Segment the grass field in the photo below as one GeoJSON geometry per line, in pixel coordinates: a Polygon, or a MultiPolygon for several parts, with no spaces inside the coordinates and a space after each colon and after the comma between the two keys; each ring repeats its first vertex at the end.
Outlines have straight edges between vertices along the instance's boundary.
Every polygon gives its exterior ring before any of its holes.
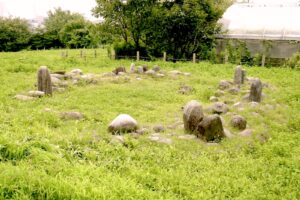
{"type": "MultiPolygon", "coordinates": [[[[264,89],[266,97],[259,107],[246,107],[242,112],[230,107],[232,112],[236,112],[247,118],[249,127],[254,130],[253,137],[248,138],[236,137],[224,140],[218,145],[208,145],[199,140],[180,140],[177,136],[185,133],[182,129],[168,129],[163,134],[174,142],[170,145],[157,143],[148,140],[150,133],[136,139],[130,135],[125,135],[125,144],[110,143],[111,136],[107,131],[108,124],[119,114],[126,113],[134,117],[141,126],[153,126],[159,124],[168,126],[182,119],[181,107],[191,100],[196,99],[206,106],[210,105],[209,98],[216,90],[221,79],[233,79],[234,65],[215,65],[205,62],[196,64],[186,63],[165,63],[161,62],[147,63],[150,67],[157,63],[165,70],[178,70],[192,73],[190,77],[180,76],[176,78],[166,77],[160,79],[143,76],[140,82],[132,75],[129,82],[121,82],[101,81],[95,85],[71,86],[65,93],[56,93],[51,97],[42,98],[34,101],[24,102],[13,99],[15,95],[34,89],[37,68],[42,65],[46,65],[52,70],[70,70],[78,67],[86,73],[98,73],[109,72],[122,64],[129,69],[131,60],[112,61],[105,57],[105,50],[100,50],[98,58],[94,58],[91,50],[86,60],[79,58],[79,51],[69,51],[69,58],[62,58],[59,51],[45,51],[10,53],[0,53],[0,106],[1,110],[0,121],[0,199],[217,199],[300,199],[300,72],[282,68],[264,68],[256,67],[246,68],[248,76],[258,77],[270,86],[264,89]],[[79,111],[85,115],[85,119],[80,121],[63,121],[56,113],[65,111],[79,111]],[[191,95],[181,95],[177,91],[182,84],[193,86],[195,90],[191,95]],[[269,138],[267,142],[262,142],[261,136],[269,138]],[[46,107],[56,112],[44,112],[46,107]]],[[[235,96],[229,96],[230,100],[238,101],[242,94],[235,96]]],[[[239,131],[230,129],[233,134],[238,135],[239,131]]],[[[229,115],[224,115],[225,121],[229,122],[229,115]]],[[[136,65],[145,63],[140,61],[136,65]]]]}

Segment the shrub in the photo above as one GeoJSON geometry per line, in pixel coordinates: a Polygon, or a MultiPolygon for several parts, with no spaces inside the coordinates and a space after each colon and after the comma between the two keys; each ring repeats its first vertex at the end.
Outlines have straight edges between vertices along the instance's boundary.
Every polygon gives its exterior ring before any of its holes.
{"type": "Polygon", "coordinates": [[[289,58],[285,65],[286,67],[299,70],[300,68],[300,52],[297,52],[299,53],[295,53],[291,58],[289,58]]]}
{"type": "Polygon", "coordinates": [[[126,58],[131,57],[136,57],[136,52],[139,51],[141,57],[148,57],[148,54],[145,47],[141,47],[137,50],[133,44],[129,42],[115,42],[113,46],[115,53],[116,59],[126,58]]]}

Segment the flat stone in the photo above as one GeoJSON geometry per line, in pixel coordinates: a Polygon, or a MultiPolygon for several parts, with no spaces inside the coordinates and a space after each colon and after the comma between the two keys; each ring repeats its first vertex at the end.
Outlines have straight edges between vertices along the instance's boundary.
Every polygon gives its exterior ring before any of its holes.
{"type": "Polygon", "coordinates": [[[153,130],[157,133],[164,132],[165,131],[165,127],[162,125],[157,125],[153,127],[153,130]]]}
{"type": "Polygon", "coordinates": [[[45,96],[45,93],[41,91],[29,91],[28,94],[28,96],[33,97],[38,97],[39,98],[45,96]]]}
{"type": "Polygon", "coordinates": [[[218,102],[219,100],[217,97],[213,96],[211,96],[209,100],[211,101],[209,102],[218,102]]]}
{"type": "Polygon", "coordinates": [[[165,75],[160,73],[159,73],[155,75],[157,76],[156,77],[160,78],[165,77],[165,75]]]}
{"type": "Polygon", "coordinates": [[[197,138],[195,135],[187,134],[183,135],[179,135],[178,138],[178,139],[187,140],[192,140],[197,138]]]}
{"type": "Polygon", "coordinates": [[[229,81],[225,80],[221,80],[219,84],[219,88],[220,90],[224,90],[228,89],[231,85],[229,81]]]}
{"type": "Polygon", "coordinates": [[[65,112],[61,113],[61,118],[65,120],[79,120],[83,119],[84,116],[79,112],[65,112]]]}
{"type": "Polygon", "coordinates": [[[170,73],[168,74],[175,75],[181,75],[183,73],[177,70],[173,70],[168,72],[170,73]]]}
{"type": "Polygon", "coordinates": [[[83,75],[83,73],[81,69],[74,69],[69,72],[76,75],[83,75]]]}
{"type": "Polygon", "coordinates": [[[145,72],[145,74],[153,76],[154,74],[155,76],[155,71],[153,70],[149,70],[145,72]]]}
{"type": "Polygon", "coordinates": [[[112,137],[110,143],[113,144],[124,144],[125,143],[125,139],[124,136],[119,135],[115,135],[113,136],[112,137]]]}
{"type": "Polygon", "coordinates": [[[36,98],[24,95],[16,95],[14,98],[18,100],[25,101],[31,101],[36,99],[36,98]]]}
{"type": "Polygon", "coordinates": [[[248,137],[252,136],[253,130],[251,129],[246,129],[239,133],[240,136],[244,137],[248,137]]]}

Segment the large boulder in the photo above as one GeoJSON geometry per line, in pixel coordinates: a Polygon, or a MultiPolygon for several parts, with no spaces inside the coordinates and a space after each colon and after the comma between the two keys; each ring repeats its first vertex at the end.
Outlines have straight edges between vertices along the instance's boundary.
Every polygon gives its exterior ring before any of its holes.
{"type": "Polygon", "coordinates": [[[108,131],[112,133],[123,133],[136,131],[138,127],[138,124],[136,120],[129,115],[127,114],[121,114],[113,120],[110,124],[108,128],[108,131]]]}
{"type": "Polygon", "coordinates": [[[220,116],[215,114],[216,115],[212,115],[204,117],[202,121],[198,124],[197,131],[196,133],[198,137],[206,141],[220,141],[221,139],[221,138],[225,137],[224,129],[222,123],[220,116]]]}
{"type": "Polygon", "coordinates": [[[183,113],[184,128],[186,132],[190,132],[190,133],[195,131],[198,125],[202,120],[204,116],[203,111],[203,109],[201,105],[198,101],[192,100],[186,105],[185,105],[183,113]]]}

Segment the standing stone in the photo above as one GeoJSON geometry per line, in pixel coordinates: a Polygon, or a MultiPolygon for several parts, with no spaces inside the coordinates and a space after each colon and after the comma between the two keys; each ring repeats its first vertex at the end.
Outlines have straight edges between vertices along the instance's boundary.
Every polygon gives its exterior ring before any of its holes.
{"type": "Polygon", "coordinates": [[[243,79],[243,70],[241,66],[237,66],[235,70],[234,79],[234,84],[240,85],[244,82],[243,79]]]}
{"type": "Polygon", "coordinates": [[[194,100],[193,100],[189,102],[184,108],[183,114],[184,128],[186,132],[190,132],[190,133],[195,131],[198,125],[202,120],[204,116],[203,111],[203,109],[200,103],[194,100]]]}
{"type": "Polygon", "coordinates": [[[242,72],[242,84],[244,84],[246,79],[246,75],[247,73],[245,69],[243,69],[242,72]]]}
{"type": "Polygon", "coordinates": [[[131,63],[130,69],[130,73],[135,73],[135,64],[133,63],[131,63]]]}
{"type": "Polygon", "coordinates": [[[125,114],[121,114],[111,122],[108,128],[109,132],[114,133],[123,133],[136,131],[138,127],[138,124],[136,120],[129,115],[125,114]]]}
{"type": "Polygon", "coordinates": [[[199,124],[197,128],[197,137],[201,138],[207,141],[218,141],[222,138],[226,136],[225,135],[221,119],[219,115],[211,115],[203,118],[203,119],[199,124]]]}
{"type": "Polygon", "coordinates": [[[126,71],[125,67],[119,67],[112,71],[114,74],[119,75],[121,73],[126,73],[126,71]]]}
{"type": "Polygon", "coordinates": [[[139,74],[143,74],[144,72],[144,70],[142,66],[138,66],[137,71],[139,74]]]}
{"type": "Polygon", "coordinates": [[[52,95],[52,86],[50,73],[47,67],[42,65],[38,71],[38,87],[38,91],[41,91],[45,93],[45,95],[52,95]]]}
{"type": "Polygon", "coordinates": [[[261,102],[262,98],[262,82],[260,81],[261,80],[257,78],[252,82],[250,91],[249,100],[251,102],[261,102]]]}

